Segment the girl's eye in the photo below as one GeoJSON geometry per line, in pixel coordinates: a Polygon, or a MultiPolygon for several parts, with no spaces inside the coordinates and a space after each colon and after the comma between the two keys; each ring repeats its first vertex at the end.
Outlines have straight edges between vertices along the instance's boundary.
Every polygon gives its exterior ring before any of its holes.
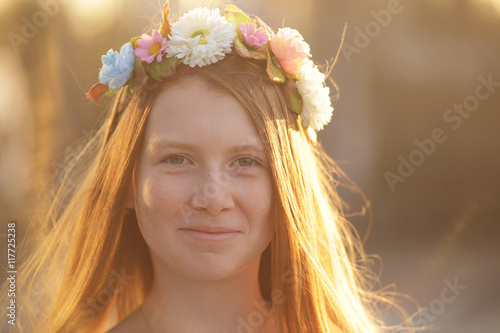
{"type": "Polygon", "coordinates": [[[251,158],[247,157],[245,157],[237,160],[238,165],[241,167],[246,167],[253,166],[253,165],[255,162],[255,160],[251,158]]]}
{"type": "Polygon", "coordinates": [[[166,158],[165,161],[169,162],[168,163],[177,165],[184,164],[184,162],[186,159],[185,157],[178,155],[174,155],[176,156],[171,156],[166,158]]]}

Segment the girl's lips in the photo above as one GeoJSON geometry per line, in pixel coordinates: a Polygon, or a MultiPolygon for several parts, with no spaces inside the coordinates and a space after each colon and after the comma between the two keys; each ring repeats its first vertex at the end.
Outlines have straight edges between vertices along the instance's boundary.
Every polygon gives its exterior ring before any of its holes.
{"type": "Polygon", "coordinates": [[[212,228],[217,231],[205,231],[198,229],[200,228],[194,229],[185,229],[180,229],[181,233],[188,237],[199,241],[203,241],[220,242],[232,240],[238,237],[242,233],[235,230],[230,229],[218,228],[212,228]]]}

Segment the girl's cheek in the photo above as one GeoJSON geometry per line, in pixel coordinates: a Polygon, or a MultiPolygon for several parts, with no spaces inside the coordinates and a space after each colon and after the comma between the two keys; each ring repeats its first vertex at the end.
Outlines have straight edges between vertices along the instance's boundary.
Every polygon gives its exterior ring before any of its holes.
{"type": "Polygon", "coordinates": [[[189,199],[189,184],[182,182],[171,177],[159,176],[144,177],[142,184],[141,197],[145,209],[152,213],[162,214],[163,218],[176,215],[176,211],[189,199]]]}
{"type": "Polygon", "coordinates": [[[175,192],[175,185],[161,177],[150,177],[140,178],[140,187],[138,201],[138,220],[141,231],[146,241],[151,248],[156,248],[159,246],[158,239],[164,237],[172,225],[176,225],[178,218],[178,210],[180,198],[175,192]]]}
{"type": "Polygon", "coordinates": [[[271,206],[272,196],[272,184],[271,180],[266,177],[262,177],[252,181],[247,182],[239,187],[242,193],[242,196],[246,198],[252,198],[252,200],[247,201],[247,204],[254,205],[261,208],[260,210],[268,208],[271,206]]]}
{"type": "Polygon", "coordinates": [[[156,206],[155,205],[155,191],[156,191],[153,179],[149,178],[146,178],[142,183],[141,194],[142,194],[141,198],[145,206],[150,207],[156,206]]]}

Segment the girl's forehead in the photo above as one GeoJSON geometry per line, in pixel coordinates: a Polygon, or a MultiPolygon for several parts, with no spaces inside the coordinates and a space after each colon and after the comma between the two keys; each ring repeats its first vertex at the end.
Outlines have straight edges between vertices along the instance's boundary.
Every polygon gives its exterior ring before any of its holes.
{"type": "Polygon", "coordinates": [[[214,145],[221,144],[225,141],[231,141],[239,144],[251,142],[260,141],[258,131],[251,117],[241,104],[238,99],[229,93],[213,87],[203,79],[193,77],[176,82],[164,89],[159,95],[150,112],[146,130],[146,142],[167,141],[191,141],[195,143],[206,145],[214,145]]]}
{"type": "Polygon", "coordinates": [[[182,107],[196,102],[202,99],[211,99],[212,104],[225,95],[235,98],[229,92],[217,87],[206,79],[196,75],[191,75],[189,76],[181,77],[165,86],[158,92],[152,107],[153,111],[156,108],[169,108],[182,107]]]}

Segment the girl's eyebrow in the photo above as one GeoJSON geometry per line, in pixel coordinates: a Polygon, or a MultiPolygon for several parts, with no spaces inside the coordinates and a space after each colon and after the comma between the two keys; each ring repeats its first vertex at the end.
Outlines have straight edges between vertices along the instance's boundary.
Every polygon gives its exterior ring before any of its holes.
{"type": "Polygon", "coordinates": [[[254,152],[265,152],[265,146],[260,143],[248,143],[244,144],[241,144],[233,147],[229,149],[230,154],[231,153],[235,153],[254,152]]]}
{"type": "MultiPolygon", "coordinates": [[[[203,150],[202,149],[191,143],[175,141],[156,138],[151,140],[146,147],[146,151],[150,153],[155,153],[162,150],[175,148],[180,149],[187,150],[195,152],[199,152],[203,150]]],[[[237,145],[230,148],[228,150],[229,153],[260,152],[265,152],[265,148],[263,144],[253,141],[255,142],[237,145]]]]}
{"type": "Polygon", "coordinates": [[[184,142],[173,141],[169,140],[161,139],[155,138],[157,139],[152,139],[148,144],[146,150],[147,152],[154,153],[158,151],[159,151],[170,148],[175,148],[192,151],[199,152],[201,149],[192,144],[184,142]]]}

